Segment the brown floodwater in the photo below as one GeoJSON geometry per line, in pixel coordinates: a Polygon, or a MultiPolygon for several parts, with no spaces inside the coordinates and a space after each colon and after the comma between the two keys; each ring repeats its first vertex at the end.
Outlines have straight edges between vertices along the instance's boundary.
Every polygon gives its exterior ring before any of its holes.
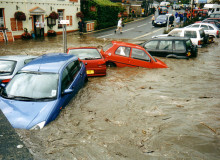
{"type": "MultiPolygon", "coordinates": [[[[49,124],[39,131],[16,130],[36,160],[44,159],[104,160],[127,159],[133,160],[158,159],[169,159],[220,160],[220,49],[220,41],[218,38],[216,42],[206,47],[199,49],[198,58],[187,60],[159,58],[167,64],[169,68],[165,69],[125,68],[107,68],[107,76],[103,77],[89,78],[89,81],[84,88],[80,90],[76,97],[61,112],[57,119],[49,124]]],[[[54,38],[46,38],[43,40],[32,40],[28,41],[16,40],[16,42],[7,44],[0,44],[0,55],[19,54],[24,54],[41,55],[45,53],[56,52],[63,52],[62,36],[58,36],[54,38]]],[[[100,40],[87,36],[80,37],[76,34],[68,34],[68,47],[81,46],[97,46],[107,44],[107,40],[100,40]]]]}

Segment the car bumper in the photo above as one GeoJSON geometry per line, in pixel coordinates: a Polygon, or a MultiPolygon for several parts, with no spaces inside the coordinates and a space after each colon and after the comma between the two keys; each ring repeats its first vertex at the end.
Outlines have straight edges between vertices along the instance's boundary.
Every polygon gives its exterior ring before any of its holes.
{"type": "Polygon", "coordinates": [[[105,76],[106,74],[106,68],[104,67],[102,68],[90,68],[86,70],[87,74],[88,77],[101,76],[105,76]]]}

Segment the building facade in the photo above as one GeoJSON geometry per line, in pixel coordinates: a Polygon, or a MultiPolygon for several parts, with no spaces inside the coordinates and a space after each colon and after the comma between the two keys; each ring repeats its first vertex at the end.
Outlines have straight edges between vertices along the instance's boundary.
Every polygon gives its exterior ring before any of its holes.
{"type": "Polygon", "coordinates": [[[80,11],[80,0],[0,0],[0,29],[6,29],[13,32],[14,38],[21,38],[22,33],[24,33],[24,29],[27,29],[29,33],[36,33],[37,29],[36,26],[36,22],[40,22],[41,26],[44,26],[44,36],[47,35],[47,31],[52,29],[58,33],[56,34],[61,34],[63,30],[61,24],[59,24],[60,20],[69,20],[70,24],[67,24],[67,32],[72,32],[78,30],[78,23],[79,19],[76,17],[76,13],[80,11]],[[16,20],[14,16],[17,11],[20,11],[24,13],[26,17],[26,20],[16,20]],[[53,12],[58,13],[58,19],[52,19],[48,16],[53,12]]]}

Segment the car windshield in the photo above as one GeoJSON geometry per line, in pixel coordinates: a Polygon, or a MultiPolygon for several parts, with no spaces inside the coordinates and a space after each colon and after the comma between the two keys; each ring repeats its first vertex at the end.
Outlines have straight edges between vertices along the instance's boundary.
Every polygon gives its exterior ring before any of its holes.
{"type": "Polygon", "coordinates": [[[0,60],[0,76],[7,76],[12,74],[14,69],[16,65],[16,61],[6,60],[0,60]]]}
{"type": "Polygon", "coordinates": [[[159,16],[158,15],[157,20],[166,20],[166,16],[159,16]]]}
{"type": "Polygon", "coordinates": [[[104,51],[106,51],[114,45],[111,43],[106,44],[108,45],[104,45],[103,50],[104,51]]]}
{"type": "Polygon", "coordinates": [[[16,74],[3,91],[2,95],[4,98],[20,100],[26,101],[49,100],[54,99],[57,97],[58,79],[58,74],[53,73],[37,72],[20,72],[16,74]]]}
{"type": "Polygon", "coordinates": [[[97,49],[87,48],[85,49],[73,49],[69,50],[69,54],[74,55],[81,59],[82,60],[96,59],[100,59],[102,58],[100,54],[97,49]]]}

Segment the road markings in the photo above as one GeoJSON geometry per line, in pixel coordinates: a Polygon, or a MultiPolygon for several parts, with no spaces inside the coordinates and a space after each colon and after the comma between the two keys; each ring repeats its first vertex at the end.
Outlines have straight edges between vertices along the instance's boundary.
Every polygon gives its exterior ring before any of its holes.
{"type": "Polygon", "coordinates": [[[142,25],[136,27],[141,27],[146,25],[148,24],[144,24],[142,25]]]}
{"type": "Polygon", "coordinates": [[[150,32],[144,35],[134,38],[132,39],[134,40],[144,37],[159,31],[165,28],[161,28],[152,32],[150,32]]]}
{"type": "MultiPolygon", "coordinates": [[[[98,38],[104,38],[105,37],[115,35],[113,34],[107,34],[109,35],[105,35],[97,37],[98,38]]],[[[122,33],[127,32],[127,31],[135,29],[136,28],[132,28],[122,31],[122,33]]]]}

